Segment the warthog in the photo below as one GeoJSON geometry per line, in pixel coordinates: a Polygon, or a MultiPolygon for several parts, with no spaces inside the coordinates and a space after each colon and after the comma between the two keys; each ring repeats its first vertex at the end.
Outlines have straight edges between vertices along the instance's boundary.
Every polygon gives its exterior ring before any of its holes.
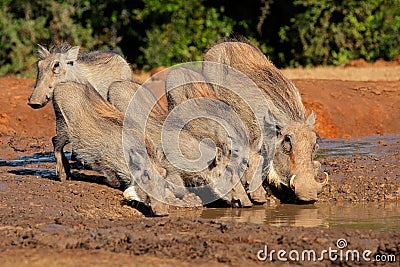
{"type": "MultiPolygon", "coordinates": [[[[210,116],[217,112],[215,104],[206,106],[200,101],[193,101],[189,107],[187,106],[173,112],[168,117],[163,107],[156,104],[157,100],[146,87],[151,87],[151,81],[144,84],[139,97],[135,101],[141,104],[139,108],[135,105],[127,110],[128,105],[136,91],[136,86],[131,83],[120,82],[113,84],[109,94],[109,101],[123,112],[127,111],[126,116],[136,117],[145,110],[152,110],[146,121],[146,133],[156,146],[165,148],[164,153],[165,157],[161,162],[161,166],[167,170],[167,180],[182,188],[192,188],[194,192],[200,195],[204,204],[220,197],[229,204],[248,207],[252,205],[239,181],[241,168],[229,162],[233,150],[227,140],[222,136],[218,127],[206,123],[200,119],[193,121],[189,125],[185,125],[185,115],[190,114],[192,109],[203,110],[210,116]],[[129,98],[118,96],[118,92],[124,94],[128,91],[133,95],[129,98]],[[206,141],[201,143],[202,138],[211,139],[215,143],[216,147],[206,141]],[[115,85],[121,85],[130,88],[130,90],[119,90],[115,85]],[[162,144],[160,139],[167,140],[168,144],[162,144]],[[210,161],[202,162],[202,155],[210,161]],[[200,166],[205,168],[192,170],[200,166]],[[178,143],[173,142],[178,139],[178,143]],[[198,152],[195,148],[200,148],[198,152]],[[138,108],[133,110],[134,106],[138,108]],[[200,188],[199,190],[193,188],[200,188]]],[[[179,198],[188,193],[186,189],[180,191],[176,188],[172,190],[179,198]]],[[[198,205],[195,199],[191,205],[198,205]]],[[[173,73],[171,77],[177,78],[173,73]]],[[[225,110],[225,115],[230,112],[225,110]]]]}
{"type": "MultiPolygon", "coordinates": [[[[123,114],[101,97],[93,88],[74,82],[68,82],[56,85],[53,95],[53,103],[57,119],[57,124],[63,124],[65,132],[74,148],[85,161],[102,170],[111,186],[125,190],[124,195],[127,199],[139,201],[150,207],[155,215],[168,215],[168,206],[162,202],[168,195],[167,188],[160,187],[157,173],[165,174],[165,170],[145,161],[146,150],[144,145],[139,144],[142,133],[131,127],[123,142],[122,134],[123,114]],[[125,161],[123,146],[128,147],[127,153],[129,164],[125,161]],[[141,181],[141,187],[137,186],[137,181],[141,181]],[[151,196],[145,192],[151,192],[151,196]]],[[[154,152],[153,157],[161,154],[154,152]]],[[[150,140],[144,141],[148,144],[150,140]]],[[[156,162],[161,160],[156,158],[156,162]]]]}
{"type": "Polygon", "coordinates": [[[127,80],[132,79],[132,72],[128,64],[123,57],[112,51],[96,51],[88,53],[80,52],[80,46],[72,46],[67,43],[64,43],[49,50],[39,44],[37,49],[39,58],[38,65],[38,73],[35,88],[28,100],[28,104],[33,108],[40,108],[46,105],[48,101],[52,98],[53,91],[56,85],[62,82],[74,81],[85,84],[89,84],[95,88],[104,99],[107,99],[107,95],[108,89],[112,82],[122,80],[127,80]]]}
{"type": "Polygon", "coordinates": [[[107,100],[111,103],[119,110],[123,112],[125,112],[132,98],[138,89],[141,85],[135,81],[131,81],[127,80],[128,81],[119,81],[115,82],[110,85],[107,97],[107,100]]]}
{"type": "MultiPolygon", "coordinates": [[[[66,43],[63,43],[48,50],[38,44],[38,53],[39,57],[38,66],[38,73],[36,83],[34,90],[28,99],[28,105],[36,109],[45,106],[53,97],[54,88],[59,84],[63,82],[73,81],[92,86],[97,90],[102,97],[107,98],[108,88],[112,82],[120,80],[132,79],[132,73],[128,64],[121,56],[114,52],[108,51],[97,51],[89,53],[84,53],[79,51],[79,46],[72,46],[66,43]]],[[[56,126],[56,136],[52,138],[56,163],[56,173],[57,177],[61,182],[70,177],[70,168],[67,160],[62,150],[65,144],[68,143],[68,138],[65,134],[64,124],[59,122],[56,126]]]]}
{"type": "MultiPolygon", "coordinates": [[[[316,182],[315,167],[319,164],[313,161],[314,154],[318,147],[316,142],[317,138],[313,130],[315,119],[314,112],[307,119],[305,108],[302,103],[300,95],[294,84],[283,75],[264,55],[260,50],[243,37],[238,39],[228,39],[214,45],[203,56],[204,60],[225,64],[247,75],[261,90],[275,119],[277,135],[273,160],[271,167],[263,169],[263,176],[276,190],[291,188],[295,196],[294,202],[313,202],[317,200],[317,195],[322,189],[323,184],[327,182],[327,177],[324,183],[316,182]]],[[[228,103],[239,113],[243,114],[244,120],[249,122],[251,121],[249,109],[243,101],[236,95],[221,87],[214,87],[216,94],[228,103]]],[[[218,77],[223,80],[224,73],[217,73],[212,69],[204,69],[204,76],[209,77],[218,77]]]]}
{"type": "Polygon", "coordinates": [[[159,89],[160,81],[149,80],[145,84],[141,85],[134,81],[125,80],[127,81],[116,81],[110,85],[107,100],[115,106],[119,111],[125,112],[127,109],[130,102],[140,86],[143,86],[149,93],[147,101],[150,101],[156,103],[157,109],[160,109],[160,112],[167,112],[167,108],[165,106],[163,99],[158,100],[156,95],[154,93],[154,88],[159,89]]]}
{"type": "MultiPolygon", "coordinates": [[[[197,111],[205,110],[209,114],[208,117],[190,121],[187,126],[214,133],[219,139],[232,142],[234,148],[230,153],[231,160],[229,168],[234,169],[243,184],[237,183],[231,193],[230,193],[234,199],[240,200],[244,203],[249,203],[244,186],[248,189],[250,178],[254,172],[257,154],[253,152],[259,150],[258,145],[255,141],[250,145],[248,141],[248,133],[241,123],[240,118],[234,119],[236,115],[231,107],[229,107],[225,101],[218,97],[212,88],[212,84],[208,83],[200,73],[184,68],[179,68],[170,72],[167,78],[166,92],[168,101],[168,108],[171,111],[188,101],[195,99],[206,99],[203,105],[198,107],[191,105],[186,106],[186,112],[189,117],[194,115],[197,111]],[[214,102],[223,102],[226,106],[220,105],[212,108],[206,104],[214,102]]],[[[265,191],[261,185],[248,193],[252,201],[256,203],[265,203],[265,191]]],[[[236,176],[235,181],[239,181],[236,176]]]]}
{"type": "MultiPolygon", "coordinates": [[[[182,121],[181,125],[190,130],[206,133],[217,143],[221,144],[222,149],[221,151],[222,155],[225,159],[226,165],[221,165],[220,174],[211,178],[204,180],[208,183],[214,183],[226,189],[224,193],[220,192],[218,197],[230,204],[246,207],[252,205],[240,181],[240,179],[248,166],[249,159],[247,135],[240,120],[236,115],[228,104],[218,99],[208,87],[210,86],[203,78],[201,74],[192,70],[185,68],[176,68],[168,74],[166,82],[166,90],[168,102],[168,107],[170,111],[170,116],[178,118],[182,121]],[[224,185],[217,183],[226,183],[224,185]]],[[[215,188],[214,191],[222,191],[215,188]]]]}

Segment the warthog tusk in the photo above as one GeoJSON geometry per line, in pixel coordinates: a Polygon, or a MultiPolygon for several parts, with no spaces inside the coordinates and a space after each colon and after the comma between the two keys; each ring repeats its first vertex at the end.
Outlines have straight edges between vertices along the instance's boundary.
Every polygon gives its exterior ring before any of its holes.
{"type": "Polygon", "coordinates": [[[294,183],[294,179],[296,176],[297,175],[292,175],[292,177],[290,179],[290,184],[289,182],[290,188],[294,189],[295,188],[294,183]]]}
{"type": "Polygon", "coordinates": [[[323,186],[327,185],[329,180],[329,176],[327,172],[323,172],[326,176],[325,180],[322,182],[322,186],[323,186]]]}

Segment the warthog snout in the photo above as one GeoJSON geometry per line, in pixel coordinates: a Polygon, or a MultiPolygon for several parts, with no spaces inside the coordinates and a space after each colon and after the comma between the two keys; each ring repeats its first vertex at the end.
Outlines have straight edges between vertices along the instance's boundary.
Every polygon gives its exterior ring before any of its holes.
{"type": "Polygon", "coordinates": [[[311,179],[303,179],[300,177],[295,176],[297,175],[292,175],[289,185],[296,195],[297,201],[301,202],[312,203],[317,201],[318,199],[318,194],[322,192],[322,188],[324,184],[311,179]]]}
{"type": "Polygon", "coordinates": [[[42,107],[42,104],[41,103],[33,102],[32,99],[32,93],[28,98],[28,102],[27,104],[34,109],[38,109],[42,107]]]}
{"type": "Polygon", "coordinates": [[[35,96],[33,92],[28,98],[28,105],[34,109],[38,109],[43,107],[47,104],[50,99],[50,98],[46,96],[44,99],[44,101],[38,101],[40,100],[36,97],[35,96]]]}
{"type": "Polygon", "coordinates": [[[316,151],[318,150],[317,137],[312,128],[315,122],[315,120],[313,112],[305,122],[293,122],[290,126],[285,129],[280,129],[277,139],[275,155],[268,179],[279,189],[282,184],[283,197],[285,202],[305,203],[312,203],[318,201],[318,194],[322,192],[322,188],[328,181],[328,174],[324,172],[326,177],[322,183],[318,181],[318,176],[322,172],[318,170],[322,165],[317,161],[313,161],[316,151]],[[284,196],[286,192],[289,196],[284,196]]]}
{"type": "Polygon", "coordinates": [[[53,87],[46,88],[42,86],[35,86],[34,90],[28,98],[28,105],[34,109],[38,109],[44,107],[51,99],[50,95],[52,95],[53,91],[53,87]]]}

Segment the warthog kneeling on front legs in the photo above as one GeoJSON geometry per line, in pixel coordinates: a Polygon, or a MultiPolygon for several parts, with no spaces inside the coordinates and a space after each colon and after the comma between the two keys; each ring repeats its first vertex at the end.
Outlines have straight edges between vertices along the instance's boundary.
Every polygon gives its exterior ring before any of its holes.
{"type": "MultiPolygon", "coordinates": [[[[315,180],[315,164],[313,160],[314,154],[318,146],[316,142],[316,135],[313,130],[315,119],[313,112],[307,119],[305,108],[302,103],[300,94],[295,85],[280,72],[265,56],[260,50],[243,37],[238,39],[228,39],[211,47],[204,55],[203,60],[224,64],[237,70],[249,77],[260,89],[262,93],[259,97],[264,97],[275,119],[276,129],[276,142],[272,166],[263,170],[263,177],[268,183],[279,191],[286,188],[295,196],[289,201],[300,202],[312,202],[316,201],[324,183],[320,183],[315,180]]],[[[216,94],[246,119],[248,108],[237,96],[221,87],[214,87],[216,94]]],[[[211,68],[204,68],[204,76],[224,80],[224,72],[217,73],[211,68]]],[[[283,195],[284,202],[287,195],[283,195]]],[[[272,148],[263,148],[268,151],[272,148]]]]}
{"type": "MultiPolygon", "coordinates": [[[[65,144],[69,140],[76,151],[85,161],[102,170],[111,186],[120,188],[125,191],[124,196],[130,200],[135,200],[141,202],[150,207],[155,215],[168,215],[168,205],[163,203],[169,195],[168,189],[160,186],[159,181],[165,179],[159,173],[165,175],[165,169],[155,167],[146,160],[147,151],[144,144],[139,143],[142,136],[135,128],[127,129],[123,144],[122,132],[123,114],[101,97],[93,88],[73,82],[58,84],[54,90],[53,103],[56,113],[57,125],[61,125],[64,132],[61,136],[68,136],[68,140],[61,140],[55,139],[55,147],[59,147],[64,160],[62,149],[65,144]],[[124,158],[124,148],[129,147],[125,150],[127,154],[124,158]],[[136,186],[139,181],[141,186],[136,186]],[[148,192],[152,192],[151,196],[148,192]]],[[[57,167],[60,171],[67,166],[65,161],[57,162],[57,167]]]]}
{"type": "MultiPolygon", "coordinates": [[[[247,207],[252,205],[240,183],[240,178],[243,164],[247,166],[247,159],[244,163],[241,157],[235,157],[238,153],[235,149],[244,141],[240,139],[234,140],[235,144],[231,145],[227,134],[222,132],[220,125],[202,120],[192,120],[190,124],[186,124],[186,115],[193,115],[193,110],[202,111],[204,116],[213,117],[216,113],[220,118],[229,114],[230,107],[224,105],[225,110],[218,110],[218,106],[211,102],[205,103],[200,100],[195,100],[188,106],[182,106],[171,112],[168,117],[163,108],[156,103],[157,101],[147,87],[151,87],[151,80],[149,85],[147,81],[139,91],[134,84],[125,82],[115,82],[109,92],[109,101],[132,119],[144,116],[146,120],[146,133],[160,150],[166,148],[161,164],[167,171],[167,180],[185,189],[181,194],[189,194],[190,189],[202,198],[203,204],[220,198],[229,204],[235,206],[247,207]],[[118,91],[123,95],[128,91],[120,89],[127,86],[132,94],[129,99],[119,96],[118,91]],[[213,141],[215,145],[201,141],[205,138],[213,141]],[[200,163],[202,156],[208,157],[209,161],[200,163]],[[147,110],[152,110],[148,117],[142,113],[147,110]],[[130,100],[135,102],[129,105],[130,100]],[[197,147],[201,151],[196,151],[197,147]],[[164,145],[161,140],[165,141],[164,145]]],[[[229,126],[232,134],[237,130],[229,126]]],[[[172,190],[178,196],[177,190],[172,190]]],[[[240,136],[239,129],[236,133],[240,136]]]]}
{"type": "MultiPolygon", "coordinates": [[[[239,205],[244,207],[252,205],[244,187],[241,182],[247,176],[250,158],[254,149],[249,143],[245,127],[240,119],[231,107],[225,102],[218,98],[212,89],[212,85],[206,81],[200,72],[187,68],[183,67],[176,68],[168,73],[166,84],[166,91],[168,102],[168,108],[172,114],[180,114],[181,119],[186,117],[187,123],[185,127],[199,130],[210,133],[218,140],[226,145],[230,148],[224,156],[228,159],[226,169],[227,172],[231,171],[232,180],[236,182],[234,184],[226,183],[233,189],[228,191],[224,195],[220,195],[220,198],[231,204],[237,202],[239,205]]],[[[257,200],[253,198],[254,194],[249,194],[253,201],[259,203],[265,201],[265,194],[260,196],[257,200]]],[[[260,190],[265,192],[260,183],[260,190]]],[[[226,182],[222,177],[217,178],[226,182]]]]}

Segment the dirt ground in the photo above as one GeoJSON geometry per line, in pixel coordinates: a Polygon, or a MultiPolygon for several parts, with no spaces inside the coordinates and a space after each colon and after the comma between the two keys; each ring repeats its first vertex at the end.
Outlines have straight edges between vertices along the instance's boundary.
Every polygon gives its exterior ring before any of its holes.
{"type": "MultiPolygon", "coordinates": [[[[346,250],[372,250],[371,257],[382,254],[396,254],[396,263],[386,263],[387,266],[400,266],[400,233],[363,230],[291,227],[277,227],[247,223],[224,222],[216,220],[199,219],[197,215],[201,210],[175,210],[170,217],[158,218],[146,218],[137,210],[122,201],[122,192],[104,185],[96,172],[74,169],[75,179],[64,183],[55,181],[54,163],[40,158],[51,158],[52,147],[50,138],[55,135],[55,123],[51,104],[42,109],[34,110],[27,106],[27,98],[34,85],[34,79],[0,77],[0,266],[206,266],[223,266],[227,265],[248,266],[261,264],[270,265],[270,260],[259,261],[256,254],[268,244],[268,249],[299,250],[312,249],[321,251],[330,247],[336,248],[336,239],[343,238],[349,241],[346,250]],[[14,160],[21,156],[29,156],[39,161],[14,160]]],[[[384,135],[400,135],[400,81],[398,64],[364,65],[360,61],[346,67],[338,69],[287,70],[286,75],[292,78],[300,91],[307,109],[313,109],[317,115],[316,130],[321,137],[331,137],[357,138],[362,136],[381,135],[383,140],[377,143],[378,156],[355,155],[347,157],[326,157],[321,160],[331,178],[321,195],[321,201],[328,202],[353,201],[400,201],[400,177],[400,137],[395,142],[385,143],[384,135]],[[359,70],[364,76],[360,78],[356,74],[359,70]],[[345,73],[351,73],[348,79],[345,73]],[[376,71],[381,66],[384,70],[376,71]]],[[[324,262],[293,262],[302,265],[330,266],[335,265],[347,266],[386,265],[375,262],[362,262],[331,260],[325,255],[324,262]]],[[[288,263],[278,261],[275,254],[273,264],[284,266],[288,263]]]]}

